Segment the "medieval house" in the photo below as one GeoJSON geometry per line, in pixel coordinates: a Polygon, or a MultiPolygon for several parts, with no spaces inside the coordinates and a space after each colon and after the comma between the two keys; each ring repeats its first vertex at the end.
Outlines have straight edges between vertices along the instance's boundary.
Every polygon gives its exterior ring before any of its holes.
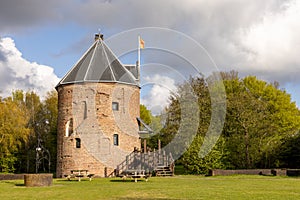
{"type": "Polygon", "coordinates": [[[112,173],[116,166],[124,160],[126,156],[136,148],[140,148],[140,141],[138,133],[138,124],[136,119],[139,115],[140,97],[140,90],[138,82],[138,70],[134,65],[128,66],[124,66],[113,53],[104,42],[102,35],[96,34],[95,41],[74,66],[62,79],[56,87],[58,94],[58,121],[57,144],[57,177],[61,177],[73,170],[85,169],[91,173],[101,177],[112,173]]]}

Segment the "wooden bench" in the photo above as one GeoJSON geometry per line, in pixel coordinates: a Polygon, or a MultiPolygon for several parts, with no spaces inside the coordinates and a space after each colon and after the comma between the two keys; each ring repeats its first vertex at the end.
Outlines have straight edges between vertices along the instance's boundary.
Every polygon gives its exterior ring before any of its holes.
{"type": "Polygon", "coordinates": [[[71,180],[73,178],[78,178],[78,181],[81,181],[81,179],[86,177],[89,178],[90,182],[91,181],[95,174],[90,174],[89,175],[88,170],[71,170],[70,172],[72,173],[68,174],[67,174],[63,176],[69,180],[71,180]]]}
{"type": "Polygon", "coordinates": [[[64,177],[70,181],[72,179],[70,178],[75,178],[76,177],[75,174],[65,174],[64,177]]]}
{"type": "Polygon", "coordinates": [[[146,182],[148,181],[148,177],[150,176],[146,175],[144,170],[127,170],[122,177],[123,181],[124,181],[128,178],[133,178],[136,183],[137,181],[137,179],[140,178],[145,178],[146,182]]]}
{"type": "Polygon", "coordinates": [[[88,174],[87,176],[89,179],[91,181],[95,174],[88,174]]]}

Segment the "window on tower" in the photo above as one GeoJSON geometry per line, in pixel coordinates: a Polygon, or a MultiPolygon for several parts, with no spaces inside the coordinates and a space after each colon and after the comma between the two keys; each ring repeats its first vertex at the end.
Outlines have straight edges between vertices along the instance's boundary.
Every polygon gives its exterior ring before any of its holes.
{"type": "Polygon", "coordinates": [[[65,137],[69,137],[73,132],[73,118],[70,118],[70,120],[68,120],[65,126],[65,137]]]}
{"type": "Polygon", "coordinates": [[[80,138],[76,138],[76,148],[81,148],[81,139],[80,138]]]}
{"type": "Polygon", "coordinates": [[[112,102],[112,110],[118,111],[119,109],[119,103],[117,102],[112,102]]]}
{"type": "Polygon", "coordinates": [[[113,142],[115,146],[118,146],[119,144],[119,139],[118,134],[114,134],[113,137],[113,142]]]}

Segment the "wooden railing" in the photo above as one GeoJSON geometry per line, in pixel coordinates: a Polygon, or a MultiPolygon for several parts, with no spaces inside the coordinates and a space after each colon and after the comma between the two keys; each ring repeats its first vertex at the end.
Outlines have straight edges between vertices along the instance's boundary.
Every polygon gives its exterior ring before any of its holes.
{"type": "Polygon", "coordinates": [[[150,152],[145,153],[137,151],[133,151],[133,152],[126,156],[126,158],[123,162],[118,165],[115,171],[115,175],[118,176],[123,172],[135,170],[138,171],[145,171],[145,173],[151,173],[159,167],[162,166],[170,166],[170,170],[174,164],[174,161],[172,157],[172,154],[167,155],[165,151],[160,150],[156,151],[155,150],[152,152],[148,151],[150,152]]]}

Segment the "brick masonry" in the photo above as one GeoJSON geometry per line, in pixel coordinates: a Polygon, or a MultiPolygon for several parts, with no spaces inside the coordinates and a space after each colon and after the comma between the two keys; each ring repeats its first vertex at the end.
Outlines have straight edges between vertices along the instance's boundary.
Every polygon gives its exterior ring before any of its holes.
{"type": "Polygon", "coordinates": [[[113,172],[117,165],[122,162],[125,158],[135,147],[140,148],[140,141],[138,133],[138,126],[135,118],[139,116],[140,94],[140,90],[138,86],[119,83],[84,83],[80,84],[71,84],[58,86],[58,121],[57,144],[57,177],[62,177],[67,174],[72,170],[80,169],[89,170],[89,173],[102,177],[113,172]],[[112,102],[117,103],[118,110],[112,110],[112,102]],[[114,144],[114,135],[118,137],[118,145],[114,144]]]}

